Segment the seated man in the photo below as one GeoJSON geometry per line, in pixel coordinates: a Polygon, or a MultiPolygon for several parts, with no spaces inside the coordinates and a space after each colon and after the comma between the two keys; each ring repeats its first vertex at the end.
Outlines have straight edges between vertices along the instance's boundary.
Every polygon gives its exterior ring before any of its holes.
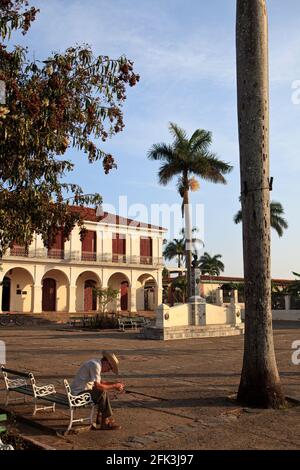
{"type": "Polygon", "coordinates": [[[124,384],[119,382],[106,382],[101,379],[101,374],[111,371],[118,375],[118,367],[119,361],[115,355],[106,351],[102,351],[102,358],[88,360],[81,365],[71,385],[71,390],[73,395],[78,395],[84,393],[89,392],[94,403],[98,404],[98,409],[96,421],[96,425],[100,425],[100,414],[102,415],[100,429],[107,430],[113,430],[120,429],[120,426],[116,425],[112,417],[112,411],[108,394],[106,393],[110,390],[116,390],[120,392],[124,391],[124,384]]]}

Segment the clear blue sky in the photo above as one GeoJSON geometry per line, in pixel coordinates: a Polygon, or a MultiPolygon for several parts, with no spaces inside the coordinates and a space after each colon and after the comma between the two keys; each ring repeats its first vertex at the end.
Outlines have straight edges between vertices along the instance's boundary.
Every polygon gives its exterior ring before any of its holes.
{"type": "MultiPolygon", "coordinates": [[[[32,3],[42,10],[27,36],[20,38],[17,42],[27,45],[37,59],[44,59],[52,51],[61,51],[76,43],[90,43],[95,53],[117,57],[124,54],[135,62],[135,69],[141,76],[140,84],[127,92],[128,99],[124,108],[126,126],[124,131],[106,143],[104,148],[118,159],[118,170],[105,177],[100,164],[89,165],[85,157],[72,150],[68,155],[77,167],[67,180],[80,184],[86,192],[101,192],[104,202],[118,206],[118,196],[127,195],[129,204],[179,203],[175,184],[163,189],[157,185],[157,164],[147,160],[146,155],[153,142],[171,142],[167,124],[172,120],[191,133],[197,128],[209,129],[213,134],[213,149],[220,158],[234,165],[234,171],[229,175],[227,186],[201,182],[200,191],[192,195],[192,202],[204,205],[204,228],[205,250],[212,254],[222,253],[226,275],[243,275],[241,225],[235,226],[232,219],[239,206],[239,177],[236,102],[235,59],[235,0],[118,0],[37,0],[32,3]]],[[[291,271],[300,271],[299,238],[300,225],[299,208],[300,132],[300,106],[292,103],[292,82],[300,79],[300,0],[268,0],[269,11],[270,45],[271,150],[271,174],[274,178],[274,189],[270,197],[283,203],[289,228],[280,240],[276,234],[272,233],[272,277],[293,278],[291,271]]]]}

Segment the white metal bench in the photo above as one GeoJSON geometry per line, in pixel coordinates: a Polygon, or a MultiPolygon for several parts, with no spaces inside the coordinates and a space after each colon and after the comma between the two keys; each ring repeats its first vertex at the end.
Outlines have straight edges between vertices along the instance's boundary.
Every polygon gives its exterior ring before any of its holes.
{"type": "Polygon", "coordinates": [[[37,411],[51,409],[55,413],[55,405],[57,404],[67,408],[70,410],[70,418],[67,433],[72,427],[73,423],[88,421],[90,425],[92,425],[95,405],[91,397],[90,393],[86,392],[79,395],[72,395],[69,383],[65,378],[64,383],[66,394],[57,393],[53,384],[38,386],[37,385],[33,374],[29,372],[21,372],[6,368],[1,366],[4,378],[6,389],[6,401],[5,405],[7,406],[9,402],[9,394],[12,392],[20,393],[24,395],[24,403],[26,400],[26,396],[32,396],[34,399],[34,408],[33,415],[35,415],[37,411]],[[92,407],[90,415],[86,418],[74,419],[74,411],[78,408],[92,407]],[[48,401],[53,404],[49,406],[38,406],[38,400],[48,401]],[[9,379],[8,374],[14,377],[9,379]]]}
{"type": "Polygon", "coordinates": [[[125,328],[128,327],[134,328],[134,325],[131,319],[132,318],[128,318],[124,317],[126,318],[118,318],[119,331],[120,330],[125,331],[125,328]]]}

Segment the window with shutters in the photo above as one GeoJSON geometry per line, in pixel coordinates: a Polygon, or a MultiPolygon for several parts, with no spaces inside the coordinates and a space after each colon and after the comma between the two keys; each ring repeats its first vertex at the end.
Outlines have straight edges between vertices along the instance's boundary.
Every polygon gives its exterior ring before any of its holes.
{"type": "Polygon", "coordinates": [[[126,262],[126,239],[125,235],[121,234],[113,234],[112,241],[112,260],[115,262],[126,262]]]}
{"type": "Polygon", "coordinates": [[[152,264],[152,238],[150,237],[141,237],[140,240],[140,263],[143,264],[152,264]]]}
{"type": "Polygon", "coordinates": [[[64,239],[63,232],[61,229],[57,234],[51,248],[48,249],[48,256],[49,258],[53,258],[64,259],[64,239]]]}
{"type": "Polygon", "coordinates": [[[96,261],[97,252],[96,241],[96,231],[92,231],[88,230],[83,240],[82,241],[82,254],[81,259],[87,261],[96,261]]]}

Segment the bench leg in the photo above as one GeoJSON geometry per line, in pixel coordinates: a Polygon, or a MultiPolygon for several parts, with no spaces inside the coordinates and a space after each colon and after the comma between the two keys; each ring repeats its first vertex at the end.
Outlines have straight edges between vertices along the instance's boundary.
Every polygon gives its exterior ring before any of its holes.
{"type": "Polygon", "coordinates": [[[90,425],[94,424],[93,423],[93,419],[95,407],[96,406],[92,406],[90,416],[90,425]]]}
{"type": "Polygon", "coordinates": [[[69,424],[67,430],[67,432],[71,430],[73,422],[74,412],[74,410],[72,409],[70,409],[70,419],[69,424]]]}
{"type": "Polygon", "coordinates": [[[35,416],[38,410],[39,411],[51,409],[54,413],[55,411],[55,403],[51,404],[53,405],[48,406],[44,406],[38,407],[37,402],[36,398],[34,402],[34,407],[33,416],[35,416]]]}
{"type": "Polygon", "coordinates": [[[9,390],[7,390],[6,393],[6,399],[5,406],[7,406],[9,402],[9,390]]]}

